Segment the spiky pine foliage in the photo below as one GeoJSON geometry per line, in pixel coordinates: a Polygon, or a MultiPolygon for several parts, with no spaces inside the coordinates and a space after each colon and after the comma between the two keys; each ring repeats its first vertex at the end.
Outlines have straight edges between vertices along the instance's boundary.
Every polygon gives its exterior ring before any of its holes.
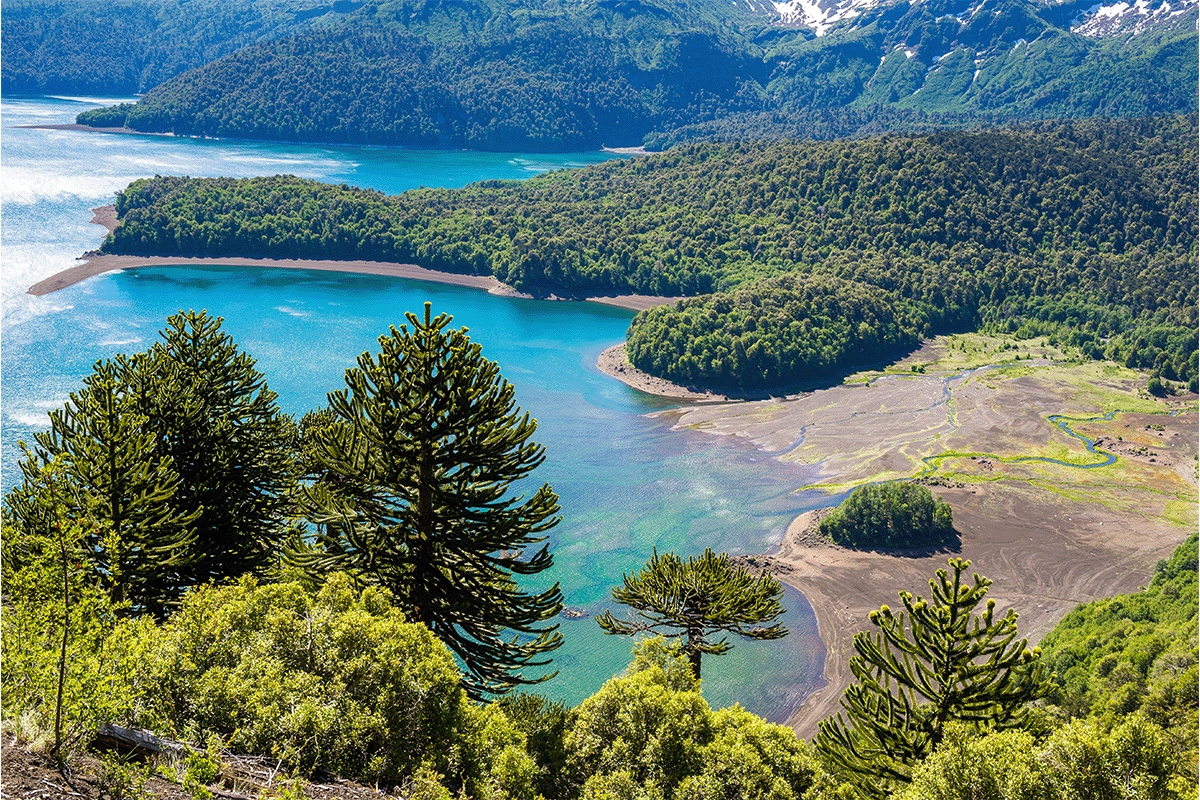
{"type": "Polygon", "coordinates": [[[612,590],[613,599],[636,610],[641,620],[620,621],[608,611],[596,618],[604,631],[611,634],[631,634],[651,630],[668,637],[687,637],[682,652],[688,656],[695,677],[700,678],[702,654],[720,655],[733,648],[726,636],[714,642],[711,635],[724,631],[752,639],[778,639],[790,632],[779,623],[764,627],[762,623],[772,621],[784,611],[778,600],[783,592],[781,583],[765,573],[755,577],[744,568],[734,566],[726,553],[716,554],[706,548],[704,554],[684,561],[674,552],[659,556],[656,549],[646,567],[633,575],[623,575],[624,586],[612,590]]]}
{"type": "Polygon", "coordinates": [[[280,410],[253,357],[241,349],[222,328],[223,318],[190,311],[171,315],[159,341],[146,354],[137,356],[130,393],[181,480],[174,504],[179,514],[198,514],[195,523],[197,537],[181,582],[191,585],[264,570],[276,564],[278,548],[285,535],[285,520],[296,469],[290,448],[295,426],[280,410]]]}
{"type": "Polygon", "coordinates": [[[1025,721],[1025,704],[1046,694],[1051,684],[1044,679],[1039,649],[1028,650],[1025,640],[1016,641],[1016,612],[1010,609],[1004,617],[995,619],[995,601],[989,598],[981,615],[975,611],[993,581],[975,573],[970,583],[962,579],[971,562],[952,558],[949,562],[953,575],[941,568],[930,581],[931,601],[900,591],[905,610],[896,615],[886,604],[868,617],[879,633],[857,633],[854,642],[857,653],[849,663],[857,683],[847,688],[841,701],[849,719],[841,714],[823,721],[814,743],[831,766],[845,770],[845,779],[867,798],[885,798],[889,791],[909,783],[912,770],[942,739],[944,728],[949,722],[963,722],[981,729],[1019,728],[1025,721]]]}
{"type": "Polygon", "coordinates": [[[95,568],[98,585],[118,604],[128,601],[134,610],[148,610],[161,616],[183,590],[178,570],[187,564],[195,538],[194,522],[199,512],[179,512],[175,504],[181,481],[169,458],[159,450],[157,439],[130,396],[128,377],[134,366],[124,356],[97,362],[80,391],[72,392],[63,408],[50,411],[50,429],[35,434],[35,447],[27,448],[19,464],[24,480],[5,497],[4,571],[6,580],[27,563],[30,545],[40,536],[48,535],[59,521],[45,489],[51,464],[56,464],[57,499],[74,519],[89,515],[107,524],[83,527],[81,548],[95,568]]]}
{"type": "Polygon", "coordinates": [[[510,485],[528,476],[544,459],[544,447],[530,440],[538,423],[516,406],[513,388],[463,330],[449,330],[450,315],[432,316],[427,302],[423,319],[407,313],[409,325],[380,338],[381,354],[364,353],[346,374],[347,389],[328,395],[334,421],[312,430],[318,480],[306,490],[311,518],[319,530],[310,548],[290,554],[291,562],[317,576],[341,569],[392,591],[409,619],[425,624],[461,658],[466,668],[465,688],[475,698],[551,678],[526,676],[522,670],[549,664],[542,656],[561,645],[557,625],[540,626],[562,609],[559,584],[537,593],[525,592],[513,576],[538,574],[552,565],[546,545],[527,558],[522,551],[546,539],[540,535],[558,523],[558,498],[546,483],[529,498],[507,496],[510,485]]]}
{"type": "MultiPolygon", "coordinates": [[[[221,330],[222,318],[186,311],[170,317],[158,343],[145,352],[95,363],[81,390],[72,394],[63,408],[50,413],[50,430],[35,435],[36,444],[19,464],[26,480],[5,498],[5,521],[28,533],[43,523],[34,486],[46,464],[59,459],[74,511],[86,505],[110,528],[104,545],[98,536],[90,536],[85,547],[104,588],[116,602],[130,601],[130,609],[164,616],[188,587],[268,568],[283,534],[287,492],[293,481],[291,421],[281,413],[253,358],[239,349],[230,336],[221,330]]],[[[6,543],[7,554],[20,554],[6,543]]]]}

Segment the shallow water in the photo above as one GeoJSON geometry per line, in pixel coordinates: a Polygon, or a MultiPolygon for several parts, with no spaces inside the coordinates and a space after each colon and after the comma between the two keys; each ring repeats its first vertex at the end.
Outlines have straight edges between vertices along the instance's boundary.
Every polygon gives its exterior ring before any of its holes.
{"type": "MultiPolygon", "coordinates": [[[[40,299],[23,293],[29,285],[74,264],[78,253],[98,246],[104,231],[88,223],[90,211],[135,178],[154,174],[239,175],[289,173],[397,192],[420,185],[456,187],[477,179],[524,177],[547,169],[591,163],[607,157],[598,153],[559,156],[314,147],[17,129],[13,125],[65,123],[90,104],[59,99],[0,100],[3,262],[2,392],[0,482],[6,492],[17,480],[18,441],[45,427],[47,410],[60,406],[97,359],[148,348],[168,315],[182,309],[203,309],[225,318],[225,329],[255,358],[286,412],[299,415],[322,404],[359,353],[377,349],[376,338],[428,301],[466,327],[516,388],[519,404],[540,421],[536,438],[548,452],[534,478],[551,483],[561,499],[563,520],[549,539],[556,564],[545,579],[561,582],[567,604],[595,614],[609,607],[608,590],[649,558],[653,548],[690,555],[709,547],[734,553],[759,552],[780,537],[793,515],[826,502],[822,496],[791,492],[807,482],[805,468],[782,463],[737,440],[669,429],[669,423],[642,416],[670,404],[633,391],[594,368],[598,352],[621,340],[632,313],[594,304],[560,303],[493,297],[479,290],[379,277],[247,268],[155,268],[103,275],[40,299]]],[[[824,652],[811,610],[801,594],[788,590],[784,620],[793,634],[775,643],[737,643],[730,655],[706,658],[704,692],[714,707],[735,702],[775,720],[783,720],[820,681],[824,652]]],[[[561,620],[566,644],[553,654],[559,676],[538,687],[546,695],[576,704],[628,663],[631,641],[602,634],[592,619],[561,620]]]]}

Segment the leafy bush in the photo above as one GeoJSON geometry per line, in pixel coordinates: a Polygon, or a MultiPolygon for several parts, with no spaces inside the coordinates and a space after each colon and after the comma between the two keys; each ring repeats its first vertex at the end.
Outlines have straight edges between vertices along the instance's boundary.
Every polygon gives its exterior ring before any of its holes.
{"type": "MultiPolygon", "coordinates": [[[[1158,728],[1136,715],[1109,733],[1093,723],[1075,722],[1058,729],[1043,744],[1024,731],[1004,731],[981,736],[964,724],[950,727],[942,744],[915,770],[910,787],[896,796],[896,800],[957,800],[968,796],[977,800],[1079,800],[1083,798],[1111,798],[1115,800],[1170,800],[1186,797],[1179,784],[1172,785],[1173,760],[1158,728]]],[[[1195,797],[1194,783],[1190,795],[1195,797]]]]}
{"type": "Polygon", "coordinates": [[[817,769],[803,744],[789,728],[768,723],[738,707],[713,712],[701,695],[687,659],[661,640],[650,640],[642,645],[625,675],[614,678],[576,708],[566,742],[577,783],[582,783],[584,798],[673,798],[734,797],[799,798],[812,785],[817,769]]]}
{"type": "Polygon", "coordinates": [[[1193,534],[1175,550],[1171,559],[1158,562],[1153,580],[1144,591],[1083,604],[1071,611],[1042,641],[1044,657],[1054,672],[1054,689],[1048,699],[1065,715],[1094,719],[1107,727],[1118,723],[1132,712],[1139,712],[1164,730],[1168,741],[1184,761],[1196,764],[1198,709],[1197,675],[1198,671],[1197,630],[1199,606],[1198,596],[1198,550],[1200,535],[1193,534]]]}
{"type": "Polygon", "coordinates": [[[333,575],[314,597],[297,582],[259,586],[249,577],[231,586],[202,588],[187,595],[181,608],[163,627],[159,655],[163,676],[157,713],[177,734],[198,742],[216,733],[235,751],[273,755],[302,770],[325,769],[350,777],[395,783],[429,770],[445,777],[448,786],[478,796],[531,797],[535,764],[524,751],[524,739],[498,710],[471,705],[460,686],[460,674],[450,653],[423,625],[407,623],[385,592],[371,588],[358,592],[347,575],[333,575]]]}
{"type": "Polygon", "coordinates": [[[935,498],[927,487],[909,483],[887,483],[859,487],[832,513],[822,519],[819,524],[820,534],[839,544],[850,547],[873,547],[916,548],[945,543],[953,533],[952,512],[948,504],[935,498]]]}
{"type": "Polygon", "coordinates": [[[554,702],[536,694],[520,692],[503,695],[495,704],[525,737],[527,750],[537,763],[538,771],[536,782],[538,792],[546,798],[565,798],[571,794],[567,762],[565,739],[571,712],[563,702],[554,702]]]}
{"type": "Polygon", "coordinates": [[[102,540],[109,549],[116,547],[112,531],[85,511],[73,516],[65,500],[69,491],[56,462],[49,463],[29,484],[31,508],[36,506],[40,524],[27,529],[11,525],[5,513],[4,572],[5,607],[0,619],[0,637],[4,658],[2,677],[3,717],[13,721],[26,738],[35,739],[57,756],[86,741],[100,723],[135,717],[153,680],[147,649],[154,626],[149,620],[120,620],[116,612],[123,610],[99,586],[98,575],[84,545],[91,540],[102,540]]]}

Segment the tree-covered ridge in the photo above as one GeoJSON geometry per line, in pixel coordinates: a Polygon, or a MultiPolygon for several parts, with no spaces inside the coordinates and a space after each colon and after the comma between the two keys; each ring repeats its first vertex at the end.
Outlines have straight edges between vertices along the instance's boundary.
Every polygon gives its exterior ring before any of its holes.
{"type": "Polygon", "coordinates": [[[931,328],[925,311],[894,291],[837,276],[788,274],[759,281],[742,289],[683,300],[671,307],[660,306],[639,314],[629,334],[627,346],[630,361],[643,370],[685,384],[748,388],[823,381],[848,365],[867,363],[916,346],[931,328]]]}
{"type": "Polygon", "coordinates": [[[488,181],[458,190],[423,189],[390,198],[373,191],[283,177],[246,180],[161,178],[134,182],[117,199],[122,224],[101,248],[114,254],[231,255],[400,261],[446,271],[489,274],[521,290],[713,295],[638,315],[630,329],[629,354],[638,368],[686,383],[752,388],[826,377],[847,366],[877,361],[937,331],[987,326],[1016,332],[1032,324],[1097,356],[1161,371],[1171,381],[1196,376],[1197,120],[1194,115],[1121,122],[1045,123],[1018,130],[883,137],[849,142],[791,142],[690,145],[652,156],[543,175],[525,182],[488,181]]]}
{"type": "Polygon", "coordinates": [[[1023,0],[905,2],[876,9],[817,39],[807,30],[777,25],[772,14],[721,2],[564,3],[559,0],[475,0],[451,4],[426,0],[388,0],[360,4],[336,3],[311,21],[281,24],[275,11],[247,10],[259,31],[236,52],[223,39],[203,67],[192,58],[179,62],[196,68],[156,87],[134,106],[84,113],[79,122],[192,135],[491,149],[566,150],[643,143],[656,149],[686,140],[840,136],[939,125],[1100,115],[1123,117],[1195,111],[1197,39],[1194,13],[1135,35],[1095,39],[1069,32],[1071,16],[1060,9],[1023,0]]]}
{"type": "Polygon", "coordinates": [[[199,67],[259,41],[331,24],[362,4],[360,0],[115,0],[4,0],[2,5],[0,91],[8,93],[132,94],[146,91],[187,70],[199,67]]]}
{"type": "Polygon", "coordinates": [[[579,150],[640,143],[647,131],[759,107],[761,99],[748,84],[760,59],[741,33],[734,35],[728,18],[745,19],[731,6],[715,17],[700,6],[492,2],[476,0],[460,4],[403,1],[372,4],[338,24],[248,46],[154,89],[136,105],[84,113],[80,122],[195,135],[503,150],[579,150]]]}

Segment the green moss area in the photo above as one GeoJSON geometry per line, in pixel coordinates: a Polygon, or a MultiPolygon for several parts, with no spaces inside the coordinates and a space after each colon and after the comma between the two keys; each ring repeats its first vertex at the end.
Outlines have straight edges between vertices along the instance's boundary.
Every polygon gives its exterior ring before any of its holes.
{"type": "MultiPolygon", "coordinates": [[[[1031,339],[1019,339],[1011,335],[990,335],[985,333],[970,332],[936,337],[927,343],[917,352],[882,369],[859,372],[847,378],[847,382],[867,381],[884,375],[907,376],[955,374],[964,370],[1013,363],[1012,371],[1032,367],[1021,362],[1047,359],[1057,362],[1086,360],[1078,348],[1049,344],[1048,337],[1042,336],[1031,339]]],[[[1110,367],[1132,373],[1132,371],[1109,363],[1110,367]]]]}
{"type": "Polygon", "coordinates": [[[1020,485],[1049,495],[1089,502],[1178,526],[1196,525],[1197,404],[1194,395],[1159,399],[1146,394],[1144,373],[1107,362],[1073,361],[1071,349],[1052,346],[1040,339],[1021,340],[1009,335],[961,334],[936,338],[904,360],[880,370],[851,375],[842,386],[801,397],[792,407],[773,413],[776,427],[803,420],[803,439],[782,458],[822,466],[822,475],[811,485],[835,493],[869,482],[918,479],[938,487],[1020,485]]]}

